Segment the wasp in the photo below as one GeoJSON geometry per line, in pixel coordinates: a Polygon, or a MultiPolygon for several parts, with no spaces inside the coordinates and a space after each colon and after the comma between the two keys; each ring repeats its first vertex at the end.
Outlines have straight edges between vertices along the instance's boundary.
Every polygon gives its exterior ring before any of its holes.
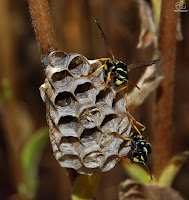
{"type": "Polygon", "coordinates": [[[134,163],[138,163],[143,164],[146,168],[150,176],[151,180],[153,180],[151,173],[149,169],[146,164],[148,156],[151,154],[151,150],[152,146],[149,142],[145,140],[142,134],[145,130],[145,126],[140,130],[140,134],[136,131],[130,133],[130,138],[125,138],[122,136],[117,132],[115,133],[124,140],[127,141],[131,141],[131,155],[130,159],[129,159],[125,157],[117,157],[117,158],[125,160],[133,164],[134,163]]]}
{"type": "Polygon", "coordinates": [[[110,44],[106,36],[97,20],[95,18],[95,23],[96,23],[100,31],[100,33],[102,37],[105,42],[106,46],[107,46],[112,58],[105,58],[95,59],[102,62],[104,62],[104,64],[92,73],[86,76],[82,75],[84,77],[89,77],[96,73],[102,69],[106,70],[105,71],[106,83],[104,89],[105,90],[107,89],[108,85],[110,79],[113,78],[114,83],[116,87],[121,86],[123,86],[115,92],[114,97],[115,99],[116,94],[120,91],[126,89],[126,92],[125,92],[127,95],[128,87],[128,83],[130,83],[140,90],[140,89],[136,84],[129,80],[128,76],[128,72],[136,68],[141,67],[149,66],[156,63],[160,60],[159,59],[153,60],[146,62],[135,64],[126,65],[126,64],[121,61],[116,60],[110,44]]]}

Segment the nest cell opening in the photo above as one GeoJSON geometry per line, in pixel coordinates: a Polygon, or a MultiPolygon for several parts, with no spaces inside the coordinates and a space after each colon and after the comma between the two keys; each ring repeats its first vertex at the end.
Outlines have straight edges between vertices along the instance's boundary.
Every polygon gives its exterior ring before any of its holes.
{"type": "Polygon", "coordinates": [[[59,147],[59,151],[64,153],[65,154],[77,155],[78,152],[75,149],[76,144],[77,146],[80,145],[78,138],[70,136],[67,137],[61,137],[61,139],[58,146],[59,147]]]}
{"type": "Polygon", "coordinates": [[[74,96],[73,97],[72,93],[68,92],[63,92],[61,93],[60,93],[56,96],[55,101],[55,105],[57,105],[63,107],[68,106],[72,103],[77,101],[76,100],[74,96]]]}
{"type": "Polygon", "coordinates": [[[87,62],[86,62],[79,56],[78,56],[74,58],[70,63],[68,67],[68,68],[72,74],[77,75],[77,76],[80,75],[84,74],[85,70],[86,70],[83,65],[83,64],[87,64],[87,62]]]}
{"type": "Polygon", "coordinates": [[[79,156],[73,155],[65,155],[63,156],[62,156],[59,158],[58,159],[59,164],[63,167],[72,168],[76,169],[76,170],[82,167],[82,164],[79,158],[77,157],[79,156]]]}
{"type": "Polygon", "coordinates": [[[111,115],[106,115],[106,116],[103,121],[101,125],[101,127],[109,123],[113,120],[119,117],[115,114],[109,114],[111,115]]]}
{"type": "Polygon", "coordinates": [[[113,155],[109,157],[108,157],[106,161],[103,166],[102,170],[103,172],[108,171],[114,167],[118,161],[119,160],[116,160],[117,155],[113,155]]]}
{"type": "Polygon", "coordinates": [[[99,93],[96,97],[96,103],[104,101],[105,103],[105,98],[106,100],[107,96],[110,92],[110,90],[108,89],[105,91],[103,90],[99,92],[99,93]]]}
{"type": "Polygon", "coordinates": [[[61,81],[67,77],[74,77],[66,70],[63,71],[54,73],[51,78],[53,82],[60,81],[61,81]]]}
{"type": "Polygon", "coordinates": [[[107,148],[109,145],[110,147],[110,145],[113,141],[114,139],[115,141],[115,136],[114,138],[115,133],[103,133],[102,138],[101,136],[100,146],[102,149],[107,148]]]}
{"type": "Polygon", "coordinates": [[[79,123],[78,119],[76,117],[70,116],[63,116],[65,117],[61,117],[58,124],[61,125],[62,124],[63,125],[73,123],[79,123]]]}
{"type": "Polygon", "coordinates": [[[75,93],[76,96],[82,98],[87,98],[88,96],[88,94],[87,94],[90,90],[94,89],[94,88],[91,83],[87,82],[85,83],[77,86],[77,87],[74,93],[75,93]]]}
{"type": "Polygon", "coordinates": [[[58,123],[59,128],[63,135],[68,136],[79,137],[83,131],[84,128],[77,118],[72,116],[63,116],[65,117],[61,117],[58,123]]]}
{"type": "Polygon", "coordinates": [[[120,146],[120,148],[118,152],[119,156],[126,156],[129,152],[131,147],[131,143],[128,141],[123,141],[123,142],[120,146]]]}
{"type": "Polygon", "coordinates": [[[54,51],[50,53],[49,56],[50,62],[52,67],[56,67],[56,68],[58,67],[63,68],[61,67],[65,65],[65,62],[67,59],[66,60],[67,54],[63,53],[65,52],[59,51],[54,51]]]}
{"type": "Polygon", "coordinates": [[[78,138],[70,136],[66,137],[62,137],[60,141],[60,144],[65,144],[70,143],[68,144],[73,143],[79,142],[78,138]]]}
{"type": "Polygon", "coordinates": [[[86,155],[85,156],[83,159],[83,161],[86,167],[89,168],[95,168],[100,167],[100,166],[103,162],[103,161],[105,158],[105,156],[101,153],[97,151],[93,152],[91,152],[86,155]]]}
{"type": "Polygon", "coordinates": [[[112,107],[113,109],[120,113],[120,112],[125,113],[126,111],[126,104],[125,100],[124,93],[119,93],[115,96],[117,97],[113,100],[112,107]]]}
{"type": "Polygon", "coordinates": [[[98,143],[99,140],[101,136],[101,133],[97,127],[90,129],[85,129],[82,133],[80,137],[81,142],[85,145],[88,146],[92,144],[90,143],[94,143],[94,144],[98,143]]]}

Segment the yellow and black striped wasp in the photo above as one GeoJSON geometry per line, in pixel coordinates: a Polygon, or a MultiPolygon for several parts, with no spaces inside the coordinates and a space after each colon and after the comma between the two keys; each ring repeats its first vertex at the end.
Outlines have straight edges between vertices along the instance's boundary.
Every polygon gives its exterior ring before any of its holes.
{"type": "Polygon", "coordinates": [[[140,89],[137,85],[128,79],[128,72],[136,68],[141,67],[149,66],[155,64],[160,59],[153,60],[146,62],[135,64],[126,65],[126,64],[121,61],[116,60],[116,59],[113,52],[109,42],[108,42],[107,38],[102,29],[100,25],[96,19],[95,18],[95,23],[96,23],[100,31],[100,33],[102,37],[105,42],[106,46],[107,46],[112,58],[105,58],[95,59],[102,62],[104,62],[104,64],[93,72],[93,73],[90,74],[85,76],[83,74],[83,77],[89,77],[96,73],[102,69],[104,68],[105,71],[106,83],[104,90],[106,90],[110,79],[113,78],[114,83],[116,87],[120,86],[126,83],[126,85],[125,85],[115,92],[114,97],[115,97],[118,92],[125,89],[127,94],[128,87],[128,83],[130,83],[132,84],[139,89],[140,89]]]}
{"type": "MultiPolygon", "coordinates": [[[[128,161],[129,162],[133,164],[134,163],[138,163],[143,164],[146,168],[150,176],[151,180],[153,180],[152,175],[149,169],[146,164],[148,156],[151,154],[151,150],[152,146],[149,142],[145,140],[142,134],[145,130],[146,128],[143,124],[143,128],[140,130],[140,134],[139,135],[138,131],[131,132],[129,136],[131,137],[129,138],[125,138],[117,132],[116,133],[119,137],[126,141],[131,141],[131,155],[130,159],[125,157],[117,157],[117,158],[128,161]]],[[[135,119],[135,123],[139,123],[136,121],[135,119]]],[[[130,118],[129,119],[131,122],[130,118]]]]}

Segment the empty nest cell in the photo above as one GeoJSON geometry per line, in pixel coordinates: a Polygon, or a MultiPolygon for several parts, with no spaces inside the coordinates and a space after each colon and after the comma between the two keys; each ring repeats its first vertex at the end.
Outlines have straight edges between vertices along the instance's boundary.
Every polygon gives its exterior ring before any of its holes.
{"type": "Polygon", "coordinates": [[[85,83],[77,86],[77,87],[74,93],[75,93],[76,97],[79,98],[88,98],[88,96],[92,89],[93,91],[94,88],[91,83],[87,82],[85,83]]]}
{"type": "Polygon", "coordinates": [[[63,135],[68,136],[79,137],[79,135],[83,132],[84,128],[80,123],[76,117],[70,116],[63,116],[65,117],[61,117],[58,123],[59,127],[59,128],[61,131],[63,135]]]}
{"type": "Polygon", "coordinates": [[[96,127],[95,128],[89,129],[85,129],[81,135],[80,138],[81,141],[84,145],[89,146],[95,144],[97,144],[101,136],[101,134],[100,130],[96,127]]]}
{"type": "Polygon", "coordinates": [[[111,169],[117,164],[118,161],[119,160],[115,158],[118,156],[115,155],[113,155],[109,157],[106,159],[106,161],[103,166],[102,170],[103,172],[108,171],[111,169]]]}
{"type": "Polygon", "coordinates": [[[54,73],[51,78],[53,82],[59,81],[63,81],[65,78],[70,77],[74,77],[68,72],[70,71],[64,70],[63,71],[54,73]]]}
{"type": "Polygon", "coordinates": [[[112,119],[113,120],[119,117],[115,114],[109,114],[111,115],[106,115],[106,116],[103,121],[101,125],[101,126],[105,126],[104,125],[112,123],[112,119]]]}
{"type": "Polygon", "coordinates": [[[67,54],[61,51],[54,51],[49,54],[49,59],[52,67],[59,68],[63,68],[61,67],[66,65],[67,58],[67,54]]]}
{"type": "Polygon", "coordinates": [[[98,151],[93,151],[95,152],[91,152],[84,156],[83,161],[85,165],[85,167],[90,168],[95,168],[100,167],[103,162],[103,161],[105,158],[105,156],[101,153],[98,151]]]}
{"type": "Polygon", "coordinates": [[[113,99],[112,107],[116,112],[121,113],[126,113],[126,103],[124,93],[119,93],[117,94],[115,99],[113,99]]]}
{"type": "Polygon", "coordinates": [[[118,116],[115,114],[109,114],[111,115],[106,115],[106,116],[103,121],[101,125],[101,128],[103,132],[109,133],[111,129],[111,132],[117,132],[118,130],[120,120],[118,116]]]}
{"type": "Polygon", "coordinates": [[[123,156],[127,154],[128,154],[129,150],[130,152],[131,145],[130,141],[124,141],[120,146],[120,148],[118,152],[119,152],[119,156],[123,156]]]}
{"type": "Polygon", "coordinates": [[[79,76],[80,76],[86,73],[87,67],[84,65],[88,65],[88,62],[81,58],[81,56],[78,56],[74,58],[70,63],[68,67],[68,68],[73,75],[78,77],[79,76]]]}
{"type": "Polygon", "coordinates": [[[64,91],[66,92],[62,92],[57,95],[55,99],[55,105],[63,107],[68,106],[72,105],[70,104],[75,104],[76,100],[74,96],[73,97],[72,93],[68,92],[64,91]]]}
{"type": "Polygon", "coordinates": [[[103,102],[107,104],[111,107],[112,106],[113,98],[113,94],[110,90],[109,88],[105,91],[103,90],[99,92],[99,93],[96,97],[96,104],[102,103],[103,102]]]}
{"type": "Polygon", "coordinates": [[[78,145],[78,146],[80,145],[79,140],[79,139],[75,137],[70,136],[68,137],[62,137],[59,143],[59,150],[65,154],[76,155],[79,153],[75,150],[75,146],[78,145]]]}
{"type": "Polygon", "coordinates": [[[72,155],[68,154],[70,155],[65,155],[60,157],[58,160],[59,163],[62,167],[73,168],[73,165],[75,170],[76,168],[76,170],[82,167],[82,165],[83,165],[78,157],[79,156],[73,155],[72,155]]]}

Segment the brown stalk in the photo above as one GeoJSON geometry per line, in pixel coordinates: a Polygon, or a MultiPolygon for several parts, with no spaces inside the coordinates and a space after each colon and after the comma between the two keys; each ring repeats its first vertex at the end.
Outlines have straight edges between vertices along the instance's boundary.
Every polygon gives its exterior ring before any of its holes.
{"type": "Polygon", "coordinates": [[[161,17],[160,21],[159,38],[158,44],[162,57],[162,68],[164,75],[164,79],[161,85],[160,85],[155,93],[154,104],[154,111],[153,109],[154,117],[154,144],[153,148],[154,156],[154,173],[157,179],[158,178],[162,170],[166,164],[170,157],[171,151],[171,145],[172,123],[173,96],[174,79],[175,63],[176,37],[176,33],[178,13],[174,12],[176,0],[168,0],[170,1],[163,0],[162,3],[161,17]]]}
{"type": "MultiPolygon", "coordinates": [[[[41,57],[42,63],[45,62],[44,57],[48,56],[48,55],[52,50],[56,50],[57,48],[56,38],[54,32],[52,21],[49,10],[49,5],[47,0],[28,0],[30,10],[32,19],[32,21],[36,35],[36,39],[37,39],[41,57]]],[[[77,174],[75,170],[71,169],[67,169],[67,173],[69,177],[71,183],[73,186],[74,181],[77,176],[77,174]]],[[[49,63],[44,63],[45,65],[49,63]]]]}
{"type": "Polygon", "coordinates": [[[53,49],[53,50],[57,49],[56,37],[55,36],[51,18],[49,10],[48,0],[28,0],[30,10],[33,24],[40,51],[41,57],[42,62],[43,62],[43,58],[48,55],[51,50],[53,49]]]}

